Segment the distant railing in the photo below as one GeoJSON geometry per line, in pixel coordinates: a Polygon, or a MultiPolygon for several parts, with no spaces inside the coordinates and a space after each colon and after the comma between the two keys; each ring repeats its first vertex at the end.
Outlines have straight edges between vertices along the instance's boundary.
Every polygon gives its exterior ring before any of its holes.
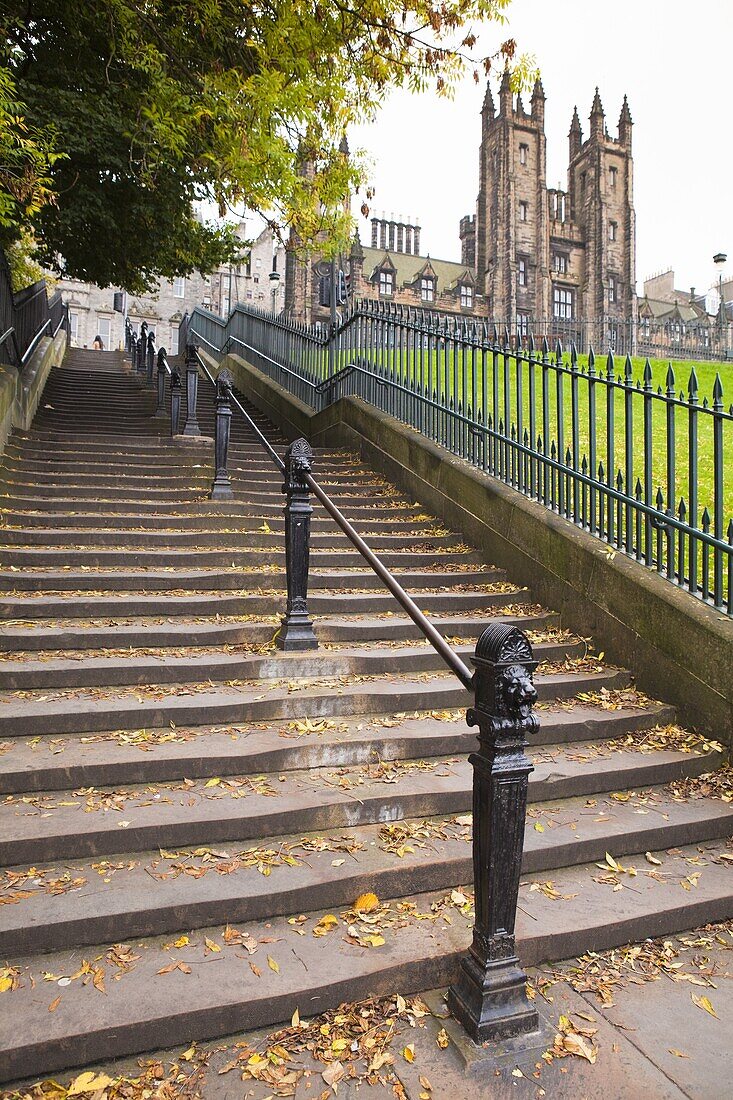
{"type": "Polygon", "coordinates": [[[58,290],[49,297],[45,280],[40,280],[17,293],[13,293],[10,272],[5,257],[0,251],[0,355],[6,355],[13,365],[21,371],[44,335],[54,337],[62,327],[69,332],[68,309],[58,290]]]}
{"type": "Polygon", "coordinates": [[[720,375],[710,368],[704,396],[694,367],[681,390],[673,367],[655,371],[649,361],[617,360],[610,351],[599,365],[591,347],[586,356],[558,342],[551,353],[546,337],[538,348],[532,337],[501,335],[484,325],[442,318],[417,310],[357,302],[330,334],[328,326],[308,326],[240,305],[226,321],[198,307],[186,322],[188,337],[218,356],[230,351],[240,354],[312,408],[322,409],[343,395],[355,395],[404,422],[463,459],[528,496],[720,610],[733,614],[733,473],[723,457],[732,447],[733,407],[725,407],[720,375]],[[337,369],[329,375],[329,360],[337,369]]]}

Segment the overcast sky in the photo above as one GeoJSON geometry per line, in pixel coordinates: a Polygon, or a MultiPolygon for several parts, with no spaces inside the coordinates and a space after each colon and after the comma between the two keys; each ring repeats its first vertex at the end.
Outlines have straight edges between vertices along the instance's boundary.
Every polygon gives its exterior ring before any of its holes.
{"type": "MultiPolygon", "coordinates": [[[[638,290],[647,276],[673,266],[678,288],[708,288],[717,276],[711,257],[721,251],[728,254],[727,275],[733,270],[733,0],[512,0],[508,29],[486,27],[481,38],[487,52],[511,34],[522,50],[536,54],[546,96],[547,186],[566,185],[569,128],[573,107],[577,103],[585,138],[595,86],[599,86],[610,135],[615,136],[623,95],[627,93],[633,120],[638,290]]],[[[458,224],[461,215],[474,212],[477,192],[481,105],[485,88],[468,78],[453,101],[398,92],[386,102],[376,122],[349,133],[351,147],[365,149],[373,160],[374,210],[417,218],[423,227],[421,250],[441,259],[460,259],[458,224]]],[[[369,226],[360,218],[361,240],[370,244],[369,226]]]]}

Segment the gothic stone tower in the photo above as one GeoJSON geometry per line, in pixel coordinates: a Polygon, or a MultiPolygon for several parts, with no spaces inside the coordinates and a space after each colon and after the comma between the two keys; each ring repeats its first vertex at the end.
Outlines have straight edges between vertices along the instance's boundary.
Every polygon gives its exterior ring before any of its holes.
{"type": "Polygon", "coordinates": [[[568,191],[546,188],[545,94],[539,80],[535,85],[528,114],[519,97],[513,97],[506,72],[500,86],[498,114],[488,86],[483,106],[479,188],[474,243],[469,240],[473,226],[467,217],[461,220],[461,238],[464,255],[474,246],[478,288],[484,290],[490,318],[526,330],[534,319],[552,318],[557,322],[587,321],[600,322],[586,334],[598,343],[606,342],[612,320],[633,318],[635,311],[635,229],[633,205],[633,165],[631,151],[631,117],[626,99],[620,116],[618,140],[608,136],[598,91],[592,108],[590,135],[584,143],[576,109],[571,126],[568,191]]]}

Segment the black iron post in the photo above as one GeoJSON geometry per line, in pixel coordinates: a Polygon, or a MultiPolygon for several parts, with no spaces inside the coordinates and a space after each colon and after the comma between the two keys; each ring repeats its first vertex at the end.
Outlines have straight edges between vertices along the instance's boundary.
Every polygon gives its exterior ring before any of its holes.
{"type": "Polygon", "coordinates": [[[192,344],[186,344],[186,381],[187,415],[183,432],[184,436],[200,436],[200,431],[196,414],[198,383],[198,367],[196,355],[196,346],[192,344]]]}
{"type": "Polygon", "coordinates": [[[148,333],[147,344],[147,355],[146,359],[147,371],[147,383],[152,386],[153,382],[153,374],[155,359],[155,334],[152,330],[148,333]]]}
{"type": "Polygon", "coordinates": [[[171,436],[176,436],[179,432],[180,415],[182,392],[182,385],[180,369],[178,365],[174,365],[171,370],[171,436]]]}
{"type": "Polygon", "coordinates": [[[458,978],[448,991],[448,1005],[474,1041],[506,1040],[539,1030],[538,1014],[526,996],[526,977],[518,962],[515,944],[515,922],[523,849],[528,777],[533,768],[524,751],[528,735],[536,733],[540,725],[531,708],[538,697],[531,678],[536,665],[526,634],[506,624],[494,624],[484,629],[475,649],[475,704],[467,713],[468,724],[478,726],[479,750],[469,757],[474,769],[473,800],[473,857],[476,913],[473,940],[468,956],[462,960],[458,978]]]}
{"type": "Polygon", "coordinates": [[[308,650],[317,648],[318,644],[307,609],[307,595],[309,564],[310,519],[312,508],[309,499],[309,491],[305,476],[310,473],[313,453],[306,439],[300,438],[291,443],[285,455],[285,480],[282,491],[286,494],[285,517],[286,568],[287,580],[287,599],[286,612],[276,637],[278,648],[285,650],[308,650]]]}
{"type": "Polygon", "coordinates": [[[233,495],[230,478],[227,469],[227,458],[232,414],[230,402],[234,376],[225,368],[219,372],[216,381],[215,417],[215,474],[209,499],[216,500],[231,499],[233,495]]]}
{"type": "Polygon", "coordinates": [[[147,346],[148,326],[146,321],[142,321],[140,328],[140,333],[138,341],[138,351],[136,367],[137,371],[141,373],[145,372],[147,360],[147,346]]]}
{"type": "Polygon", "coordinates": [[[165,417],[165,387],[166,365],[166,353],[164,348],[160,348],[157,357],[157,404],[155,414],[156,419],[165,417]]]}

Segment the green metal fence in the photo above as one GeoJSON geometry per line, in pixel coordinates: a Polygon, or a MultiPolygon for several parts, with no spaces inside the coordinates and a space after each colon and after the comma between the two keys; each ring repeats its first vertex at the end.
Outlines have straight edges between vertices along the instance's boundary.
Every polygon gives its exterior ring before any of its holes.
{"type": "Polygon", "coordinates": [[[195,342],[214,355],[240,354],[311,407],[320,410],[343,395],[356,395],[407,424],[450,451],[603,540],[611,552],[623,552],[719,610],[733,615],[733,473],[730,462],[733,407],[725,408],[720,374],[709,370],[710,393],[704,395],[694,367],[681,388],[673,367],[616,357],[610,352],[599,362],[591,348],[583,357],[571,348],[498,332],[488,326],[375,302],[356,303],[335,326],[298,324],[285,317],[238,305],[226,321],[200,308],[182,322],[181,343],[195,342]]]}

